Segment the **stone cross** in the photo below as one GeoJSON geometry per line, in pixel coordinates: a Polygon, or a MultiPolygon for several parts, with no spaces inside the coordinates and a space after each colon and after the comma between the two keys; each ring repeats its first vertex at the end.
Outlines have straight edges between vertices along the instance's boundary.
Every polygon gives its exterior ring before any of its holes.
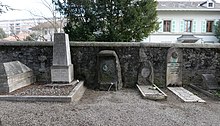
{"type": "Polygon", "coordinates": [[[70,47],[69,42],[69,38],[67,34],[63,33],[55,33],[54,36],[53,54],[53,65],[51,68],[51,79],[53,83],[68,83],[72,82],[74,78],[73,65],[71,61],[70,47]]]}

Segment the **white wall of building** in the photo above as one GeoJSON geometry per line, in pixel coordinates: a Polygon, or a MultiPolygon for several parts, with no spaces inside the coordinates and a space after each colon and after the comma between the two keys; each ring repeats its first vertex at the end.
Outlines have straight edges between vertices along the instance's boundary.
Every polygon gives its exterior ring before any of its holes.
{"type": "Polygon", "coordinates": [[[209,21],[215,21],[215,22],[220,19],[220,11],[213,12],[213,11],[208,12],[202,11],[185,11],[181,10],[183,11],[158,11],[158,21],[162,23],[163,25],[163,20],[170,20],[172,21],[171,26],[171,32],[163,32],[163,29],[160,29],[156,32],[152,34],[147,38],[142,41],[147,42],[169,42],[173,43],[177,42],[177,38],[184,34],[192,34],[197,37],[201,38],[201,41],[204,42],[216,42],[219,40],[214,36],[214,32],[211,33],[209,32],[204,31],[203,26],[204,28],[204,22],[209,21]],[[185,20],[192,20],[192,24],[193,28],[192,32],[185,32],[181,31],[181,20],[182,22],[185,20]]]}

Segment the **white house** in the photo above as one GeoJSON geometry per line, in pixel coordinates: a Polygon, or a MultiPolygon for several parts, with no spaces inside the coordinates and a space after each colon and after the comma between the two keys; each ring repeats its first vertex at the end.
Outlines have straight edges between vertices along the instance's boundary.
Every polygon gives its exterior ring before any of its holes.
{"type": "Polygon", "coordinates": [[[220,21],[220,3],[217,3],[213,0],[209,0],[201,2],[196,1],[192,2],[193,1],[184,1],[180,2],[174,1],[158,1],[157,12],[158,10],[158,20],[160,23],[160,27],[158,31],[154,33],[151,34],[148,38],[144,39],[144,42],[165,42],[170,43],[183,42],[181,43],[187,42],[208,43],[214,43],[218,42],[218,40],[214,35],[214,25],[219,19],[220,21]]]}

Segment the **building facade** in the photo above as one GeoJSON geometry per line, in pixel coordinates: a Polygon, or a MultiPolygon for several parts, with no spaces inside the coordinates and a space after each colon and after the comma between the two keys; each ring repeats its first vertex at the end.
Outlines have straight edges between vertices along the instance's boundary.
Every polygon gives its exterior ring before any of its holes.
{"type": "Polygon", "coordinates": [[[0,23],[0,28],[2,28],[7,35],[10,36],[19,34],[21,32],[27,33],[31,32],[31,28],[39,24],[40,23],[48,21],[43,18],[35,18],[33,19],[24,19],[8,20],[1,20],[0,23]]]}
{"type": "Polygon", "coordinates": [[[159,29],[159,30],[154,33],[151,34],[148,38],[144,39],[145,42],[172,43],[180,42],[182,43],[186,42],[207,43],[217,43],[218,41],[214,34],[214,26],[219,19],[220,21],[220,3],[217,3],[213,0],[209,0],[201,2],[195,1],[197,2],[187,1],[183,2],[169,1],[158,1],[158,5],[157,9],[158,13],[158,21],[160,22],[159,29]]]}

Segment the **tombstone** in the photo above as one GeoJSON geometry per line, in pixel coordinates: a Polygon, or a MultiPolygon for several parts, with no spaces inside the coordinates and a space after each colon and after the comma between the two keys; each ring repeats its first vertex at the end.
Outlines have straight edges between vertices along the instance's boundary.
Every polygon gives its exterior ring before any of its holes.
{"type": "Polygon", "coordinates": [[[141,93],[144,99],[145,98],[153,100],[162,100],[167,98],[167,95],[154,84],[154,76],[153,67],[150,61],[144,60],[140,62],[138,74],[138,78],[137,85],[136,85],[141,93]]]}
{"type": "Polygon", "coordinates": [[[68,35],[64,33],[55,33],[54,36],[53,54],[53,65],[51,68],[51,79],[53,83],[68,83],[72,82],[74,78],[73,65],[71,61],[71,59],[70,48],[68,35]]]}
{"type": "Polygon", "coordinates": [[[182,51],[180,49],[172,47],[173,48],[168,49],[167,59],[167,63],[166,78],[166,86],[182,86],[182,51]]]}
{"type": "Polygon", "coordinates": [[[220,88],[220,86],[217,81],[214,75],[212,74],[202,74],[202,78],[203,80],[202,84],[202,88],[206,90],[219,90],[220,88]]]}
{"type": "Polygon", "coordinates": [[[20,88],[27,86],[35,82],[36,80],[33,74],[33,71],[25,65],[18,61],[14,61],[12,62],[0,63],[0,93],[2,94],[9,93],[20,88]]]}
{"type": "Polygon", "coordinates": [[[98,76],[98,82],[100,90],[118,90],[122,88],[122,84],[121,69],[119,60],[117,55],[115,51],[109,50],[104,50],[99,52],[97,58],[98,64],[97,68],[98,76]]]}
{"type": "Polygon", "coordinates": [[[147,61],[147,56],[144,51],[144,48],[142,48],[139,50],[140,62],[138,72],[138,76],[137,83],[136,85],[141,94],[143,98],[145,98],[153,100],[163,100],[167,98],[167,95],[154,84],[154,72],[152,63],[148,60],[147,61]]]}
{"type": "Polygon", "coordinates": [[[152,83],[154,83],[153,77],[154,79],[153,67],[150,61],[144,61],[146,62],[141,62],[139,67],[138,76],[138,84],[152,85],[152,83]]]}

